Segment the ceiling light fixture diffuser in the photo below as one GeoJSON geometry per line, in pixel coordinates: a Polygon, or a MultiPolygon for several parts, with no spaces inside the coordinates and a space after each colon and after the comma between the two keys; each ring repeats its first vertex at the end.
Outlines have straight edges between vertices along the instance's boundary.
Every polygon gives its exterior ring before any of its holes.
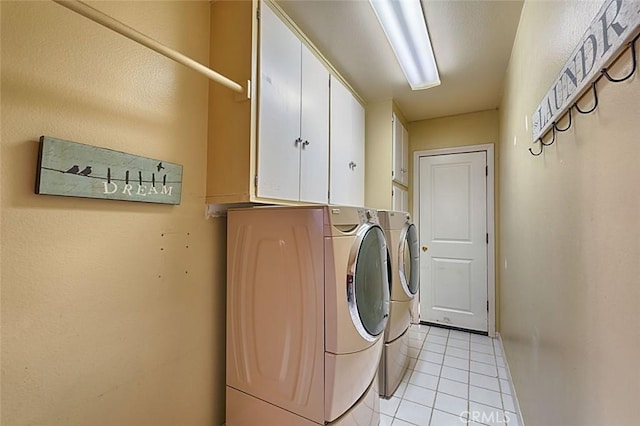
{"type": "Polygon", "coordinates": [[[396,56],[412,90],[426,89],[440,84],[439,76],[421,5],[420,0],[369,0],[376,15],[396,56]]]}

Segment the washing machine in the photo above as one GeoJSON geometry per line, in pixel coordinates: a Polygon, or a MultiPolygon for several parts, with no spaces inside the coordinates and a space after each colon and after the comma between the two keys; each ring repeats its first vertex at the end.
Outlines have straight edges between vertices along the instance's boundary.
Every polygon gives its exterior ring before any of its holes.
{"type": "Polygon", "coordinates": [[[412,319],[412,314],[419,287],[419,246],[417,229],[411,222],[409,213],[394,211],[378,211],[379,221],[386,235],[389,252],[391,271],[390,276],[391,290],[390,317],[384,335],[384,344],[379,373],[380,386],[380,395],[386,398],[391,397],[399,385],[406,370],[409,362],[408,351],[409,329],[412,319]]]}
{"type": "Polygon", "coordinates": [[[379,421],[379,394],[377,372],[384,342],[382,338],[388,321],[390,301],[386,241],[374,210],[349,207],[323,206],[273,207],[229,209],[227,223],[227,314],[226,425],[377,425],[379,421]]]}

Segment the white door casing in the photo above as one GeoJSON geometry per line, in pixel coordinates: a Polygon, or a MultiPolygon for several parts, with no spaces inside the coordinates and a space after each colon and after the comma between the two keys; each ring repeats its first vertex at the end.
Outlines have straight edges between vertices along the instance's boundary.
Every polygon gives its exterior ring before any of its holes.
{"type": "Polygon", "coordinates": [[[493,202],[493,145],[478,146],[415,152],[414,157],[415,170],[414,181],[414,218],[419,226],[421,248],[428,248],[421,252],[421,296],[420,300],[421,320],[487,332],[491,335],[495,335],[495,288],[493,202]]]}

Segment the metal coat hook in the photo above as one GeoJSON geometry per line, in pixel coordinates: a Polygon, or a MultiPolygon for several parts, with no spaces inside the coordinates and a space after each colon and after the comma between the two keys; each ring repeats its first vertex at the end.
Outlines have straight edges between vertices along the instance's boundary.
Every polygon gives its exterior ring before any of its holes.
{"type": "Polygon", "coordinates": [[[628,75],[622,78],[618,79],[612,77],[608,72],[608,68],[602,68],[601,73],[610,81],[616,83],[625,81],[632,77],[635,72],[637,64],[636,51],[635,47],[635,43],[638,38],[637,36],[629,43],[630,45],[632,57],[632,66],[631,70],[628,75]]]}
{"type": "MultiPolygon", "coordinates": [[[[536,153],[530,148],[529,147],[529,152],[535,157],[536,157],[541,154],[544,149],[545,146],[553,145],[553,144],[556,140],[556,123],[554,122],[552,127],[551,125],[551,129],[553,132],[553,137],[551,138],[551,142],[547,143],[545,143],[540,136],[536,142],[540,142],[540,152],[536,153]]],[[[550,132],[546,132],[544,136],[548,134],[550,132]]]]}
{"type": "Polygon", "coordinates": [[[569,120],[567,126],[563,129],[559,129],[561,128],[557,127],[557,122],[553,122],[553,128],[559,132],[563,132],[568,131],[572,124],[572,107],[570,107],[568,111],[569,116],[569,120]]]}
{"type": "Polygon", "coordinates": [[[572,105],[579,113],[584,114],[588,114],[592,112],[596,109],[598,105],[598,101],[597,88],[596,84],[598,80],[597,80],[592,83],[592,89],[594,96],[594,100],[595,100],[594,104],[592,108],[586,111],[581,110],[579,106],[577,101],[572,105]]]}
{"type": "Polygon", "coordinates": [[[534,156],[538,156],[542,154],[544,147],[542,143],[542,139],[540,138],[535,142],[539,142],[541,143],[540,147],[540,151],[538,153],[534,153],[532,149],[533,148],[528,148],[530,153],[534,156]]]}
{"type": "MultiPolygon", "coordinates": [[[[538,156],[542,154],[544,147],[552,145],[556,140],[556,123],[554,122],[551,128],[552,132],[552,138],[551,142],[546,143],[544,142],[542,137],[541,137],[535,142],[540,142],[540,150],[538,153],[534,153],[532,149],[530,148],[529,147],[529,152],[534,156],[538,156]]],[[[564,130],[560,130],[563,131],[567,130],[570,126],[570,123],[569,126],[564,130]]]]}
{"type": "Polygon", "coordinates": [[[540,142],[544,147],[549,146],[553,144],[555,142],[556,138],[556,131],[555,122],[552,127],[552,138],[551,142],[547,143],[544,142],[541,136],[540,140],[540,142]]]}

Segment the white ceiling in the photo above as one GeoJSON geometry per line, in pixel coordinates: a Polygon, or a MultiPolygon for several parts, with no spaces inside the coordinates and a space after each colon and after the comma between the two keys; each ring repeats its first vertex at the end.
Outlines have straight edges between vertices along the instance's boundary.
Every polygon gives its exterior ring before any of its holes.
{"type": "Polygon", "coordinates": [[[370,5],[367,0],[277,0],[277,2],[367,103],[393,98],[408,121],[413,121],[497,108],[501,97],[503,83],[522,8],[522,0],[497,1],[479,0],[421,0],[441,80],[441,86],[419,91],[411,90],[370,5]]]}

